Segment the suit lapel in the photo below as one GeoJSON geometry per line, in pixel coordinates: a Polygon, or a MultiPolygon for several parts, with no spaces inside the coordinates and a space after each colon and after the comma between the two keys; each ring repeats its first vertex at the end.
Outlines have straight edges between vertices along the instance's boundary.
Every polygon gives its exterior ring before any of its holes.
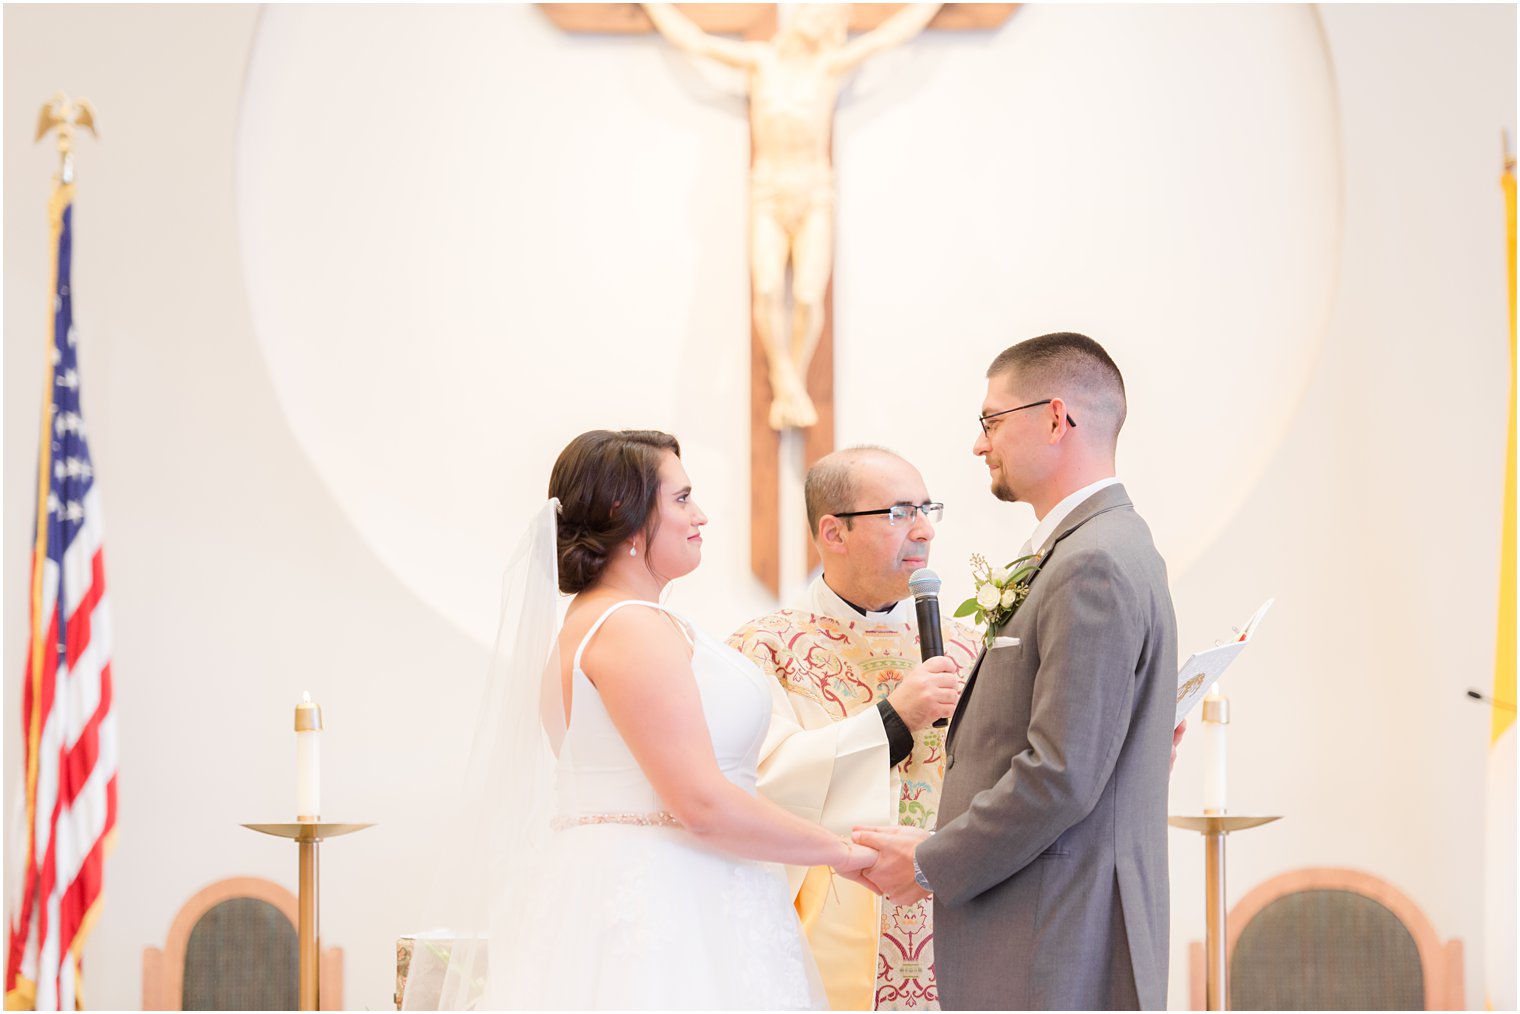
{"type": "Polygon", "coordinates": [[[950,720],[946,738],[946,746],[947,750],[953,741],[957,723],[970,698],[972,688],[978,673],[987,654],[987,649],[984,645],[974,664],[972,671],[968,676],[960,697],[950,720]]]}
{"type": "Polygon", "coordinates": [[[1041,553],[1040,567],[1031,578],[1031,584],[1043,571],[1060,542],[1097,516],[1115,510],[1133,506],[1122,484],[1115,484],[1103,488],[1078,505],[1064,520],[1041,553]]]}
{"type": "MultiPolygon", "coordinates": [[[[1117,483],[1100,490],[1073,509],[1041,552],[1040,566],[1030,578],[1031,586],[1048,564],[1060,542],[1091,520],[1102,514],[1133,506],[1122,484],[1117,483]]],[[[949,724],[946,741],[947,751],[953,741],[958,721],[968,706],[977,676],[987,655],[985,644],[968,678],[949,724]]]]}

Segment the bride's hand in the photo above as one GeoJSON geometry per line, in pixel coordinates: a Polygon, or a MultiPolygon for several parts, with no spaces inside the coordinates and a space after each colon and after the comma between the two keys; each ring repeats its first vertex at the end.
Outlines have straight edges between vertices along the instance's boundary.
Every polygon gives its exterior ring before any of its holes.
{"type": "Polygon", "coordinates": [[[866,888],[879,896],[884,892],[869,877],[867,872],[879,857],[877,851],[869,847],[851,843],[844,865],[834,867],[834,872],[846,879],[866,888]]]}
{"type": "Polygon", "coordinates": [[[841,875],[846,875],[867,869],[876,863],[879,853],[871,847],[852,842],[846,841],[847,849],[846,857],[842,862],[834,866],[834,870],[841,875]]]}

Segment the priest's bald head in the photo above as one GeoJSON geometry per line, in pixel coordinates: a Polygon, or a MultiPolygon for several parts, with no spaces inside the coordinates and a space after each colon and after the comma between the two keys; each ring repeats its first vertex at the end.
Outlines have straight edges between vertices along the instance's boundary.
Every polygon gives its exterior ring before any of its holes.
{"type": "Polygon", "coordinates": [[[909,595],[907,582],[914,571],[927,565],[935,527],[918,508],[931,502],[924,480],[916,467],[888,449],[872,446],[858,446],[836,451],[818,460],[805,475],[805,496],[810,530],[822,562],[825,581],[834,592],[852,604],[871,610],[887,608],[909,595]],[[911,508],[905,517],[894,517],[889,511],[894,507],[911,508]]]}

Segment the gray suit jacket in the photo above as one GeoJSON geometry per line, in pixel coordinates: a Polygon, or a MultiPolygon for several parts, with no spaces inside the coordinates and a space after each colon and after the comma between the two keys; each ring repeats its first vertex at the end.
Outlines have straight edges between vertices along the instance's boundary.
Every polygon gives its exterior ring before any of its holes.
{"type": "Polygon", "coordinates": [[[1164,563],[1121,484],[1104,488],[1079,505],[1055,532],[1026,601],[1001,633],[1021,643],[983,652],[965,688],[948,732],[947,767],[936,834],[918,847],[919,865],[933,889],[937,974],[944,1009],[1164,1009],[1167,983],[1169,918],[1167,803],[1177,664],[1175,618],[1164,563]]]}

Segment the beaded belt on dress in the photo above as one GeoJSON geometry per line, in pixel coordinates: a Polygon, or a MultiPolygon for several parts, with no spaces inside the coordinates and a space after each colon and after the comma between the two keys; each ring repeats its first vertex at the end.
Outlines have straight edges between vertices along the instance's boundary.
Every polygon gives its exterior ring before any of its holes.
{"type": "Polygon", "coordinates": [[[679,822],[669,811],[588,814],[577,816],[561,816],[551,819],[551,828],[556,831],[584,825],[613,824],[659,827],[681,827],[679,822]]]}

